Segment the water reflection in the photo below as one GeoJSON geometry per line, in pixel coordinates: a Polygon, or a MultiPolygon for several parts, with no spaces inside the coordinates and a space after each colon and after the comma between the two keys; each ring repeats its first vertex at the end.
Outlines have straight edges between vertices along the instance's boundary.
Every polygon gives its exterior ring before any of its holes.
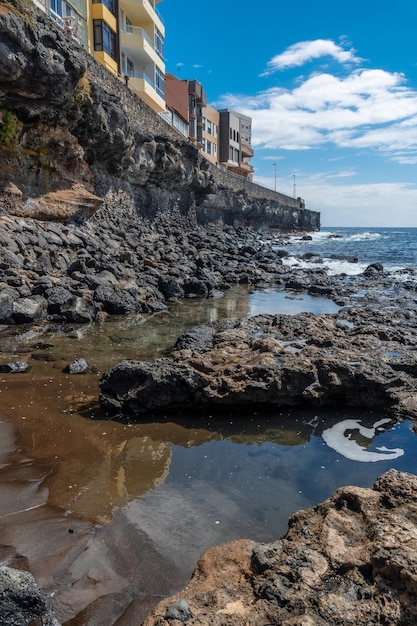
{"type": "MultiPolygon", "coordinates": [[[[415,438],[407,422],[396,425],[384,415],[334,412],[267,410],[235,413],[177,414],[174,420],[131,425],[105,420],[98,404],[99,380],[106,369],[123,358],[153,359],[170,348],[181,333],[194,325],[221,318],[267,312],[298,312],[311,305],[333,308],[331,301],[287,299],[288,294],[253,294],[243,287],[228,292],[223,300],[183,301],[168,311],[149,318],[137,316],[108,320],[100,325],[64,327],[47,324],[29,329],[10,328],[0,331],[0,364],[19,359],[31,364],[27,372],[0,375],[0,398],[3,415],[0,419],[0,545],[0,559],[16,553],[24,556],[43,588],[53,594],[61,621],[69,620],[101,596],[118,593],[105,619],[108,625],[124,626],[119,616],[133,598],[169,594],[185,584],[200,554],[208,547],[232,539],[245,537],[270,542],[286,529],[288,517],[296,510],[317,504],[341,484],[369,485],[390,466],[416,472],[415,438]],[[405,450],[402,457],[379,459],[381,463],[358,463],[325,444],[323,433],[348,420],[372,431],[373,443],[355,438],[356,443],[371,452],[377,447],[405,450]],[[93,369],[87,374],[72,376],[62,370],[79,356],[86,358],[93,369]]],[[[149,603],[143,611],[135,606],[137,622],[149,610],[149,603]]],[[[89,623],[85,615],[78,624],[89,623]]]]}

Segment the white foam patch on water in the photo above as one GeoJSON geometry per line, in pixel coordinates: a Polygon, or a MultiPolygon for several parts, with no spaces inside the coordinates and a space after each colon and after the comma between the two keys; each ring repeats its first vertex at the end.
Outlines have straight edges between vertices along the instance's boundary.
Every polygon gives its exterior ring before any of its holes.
{"type": "Polygon", "coordinates": [[[358,430],[361,435],[372,440],[379,428],[390,421],[389,419],[382,419],[378,421],[370,428],[365,427],[360,424],[361,420],[348,419],[338,423],[329,429],[324,430],[322,437],[327,445],[346,458],[352,460],[362,462],[374,462],[395,459],[404,455],[404,450],[399,448],[389,449],[384,446],[377,447],[378,452],[368,451],[366,447],[359,445],[352,437],[352,433],[346,434],[347,431],[358,430]]]}

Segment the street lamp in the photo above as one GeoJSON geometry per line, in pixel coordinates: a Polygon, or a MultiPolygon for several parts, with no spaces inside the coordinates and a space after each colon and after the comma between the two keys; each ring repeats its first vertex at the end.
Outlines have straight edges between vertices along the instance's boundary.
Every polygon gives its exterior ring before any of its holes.
{"type": "Polygon", "coordinates": [[[276,191],[276,170],[277,164],[275,163],[273,164],[274,168],[274,191],[276,191]]]}
{"type": "Polygon", "coordinates": [[[292,174],[293,178],[293,198],[297,197],[296,196],[296,174],[294,173],[292,174]]]}

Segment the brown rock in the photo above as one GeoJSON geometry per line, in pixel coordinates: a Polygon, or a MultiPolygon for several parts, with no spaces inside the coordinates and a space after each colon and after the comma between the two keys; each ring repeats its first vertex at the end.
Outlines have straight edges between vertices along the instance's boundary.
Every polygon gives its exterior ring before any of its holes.
{"type": "Polygon", "coordinates": [[[417,622],[417,476],[391,470],[379,478],[372,489],[345,487],[337,490],[329,499],[312,509],[298,512],[290,519],[288,532],[277,543],[266,545],[245,541],[232,542],[209,550],[200,560],[190,583],[183,592],[158,604],[143,626],[163,626],[184,623],[190,626],[260,626],[265,625],[306,626],[364,626],[385,624],[407,626],[414,626],[417,622]],[[170,619],[169,607],[182,601],[193,617],[181,621],[170,619]]]}

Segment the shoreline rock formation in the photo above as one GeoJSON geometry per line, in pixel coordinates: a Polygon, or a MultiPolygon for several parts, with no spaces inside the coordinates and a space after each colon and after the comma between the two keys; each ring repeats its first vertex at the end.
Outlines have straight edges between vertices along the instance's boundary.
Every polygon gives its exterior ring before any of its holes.
{"type": "Polygon", "coordinates": [[[101,401],[104,406],[129,417],[133,422],[154,413],[166,413],[186,407],[191,409],[234,408],[256,406],[347,406],[401,412],[417,417],[417,389],[414,351],[416,347],[415,313],[398,309],[395,313],[347,307],[338,314],[322,315],[303,313],[295,316],[281,315],[262,315],[240,320],[223,320],[193,329],[180,337],[169,356],[149,362],[125,360],[111,368],[101,379],[101,401]]]}
{"type": "Polygon", "coordinates": [[[402,626],[412,626],[417,622],[416,585],[417,566],[415,556],[417,549],[417,477],[391,469],[379,478],[372,489],[345,487],[338,489],[330,498],[311,509],[297,512],[289,521],[289,529],[282,538],[271,544],[255,544],[250,541],[239,541],[215,547],[204,554],[197,565],[191,581],[184,591],[161,602],[143,622],[143,626],[193,625],[206,626],[276,625],[287,626],[364,626],[386,624],[402,626]]]}
{"type": "MultiPolygon", "coordinates": [[[[281,262],[286,250],[277,251],[258,234],[244,229],[240,225],[286,231],[318,230],[319,214],[305,209],[301,202],[234,179],[210,165],[191,144],[183,139],[80,48],[70,44],[61,30],[40,13],[26,20],[4,3],[0,7],[0,203],[0,324],[37,324],[49,319],[58,323],[90,323],[110,314],[150,313],[165,309],[167,303],[185,297],[218,297],[233,284],[268,285],[331,297],[341,305],[354,303],[358,290],[366,285],[383,292],[391,282],[379,265],[371,266],[358,280],[333,280],[312,266],[296,275],[281,262]]],[[[232,624],[288,623],[294,625],[415,623],[415,477],[391,472],[380,479],[373,491],[345,487],[312,512],[300,512],[292,518],[287,537],[267,547],[243,541],[214,549],[204,557],[186,595],[165,601],[145,623],[149,626],[169,623],[232,624]]],[[[383,312],[384,303],[362,312],[353,308],[337,316],[300,316],[291,320],[276,316],[210,325],[182,338],[172,356],[159,363],[115,366],[103,380],[102,402],[122,411],[164,410],[186,399],[205,405],[237,404],[245,399],[318,404],[335,402],[379,404],[412,416],[416,414],[415,374],[415,311],[401,306],[398,298],[393,310],[383,312]],[[144,382],[154,385],[150,396],[144,382]]]]}

